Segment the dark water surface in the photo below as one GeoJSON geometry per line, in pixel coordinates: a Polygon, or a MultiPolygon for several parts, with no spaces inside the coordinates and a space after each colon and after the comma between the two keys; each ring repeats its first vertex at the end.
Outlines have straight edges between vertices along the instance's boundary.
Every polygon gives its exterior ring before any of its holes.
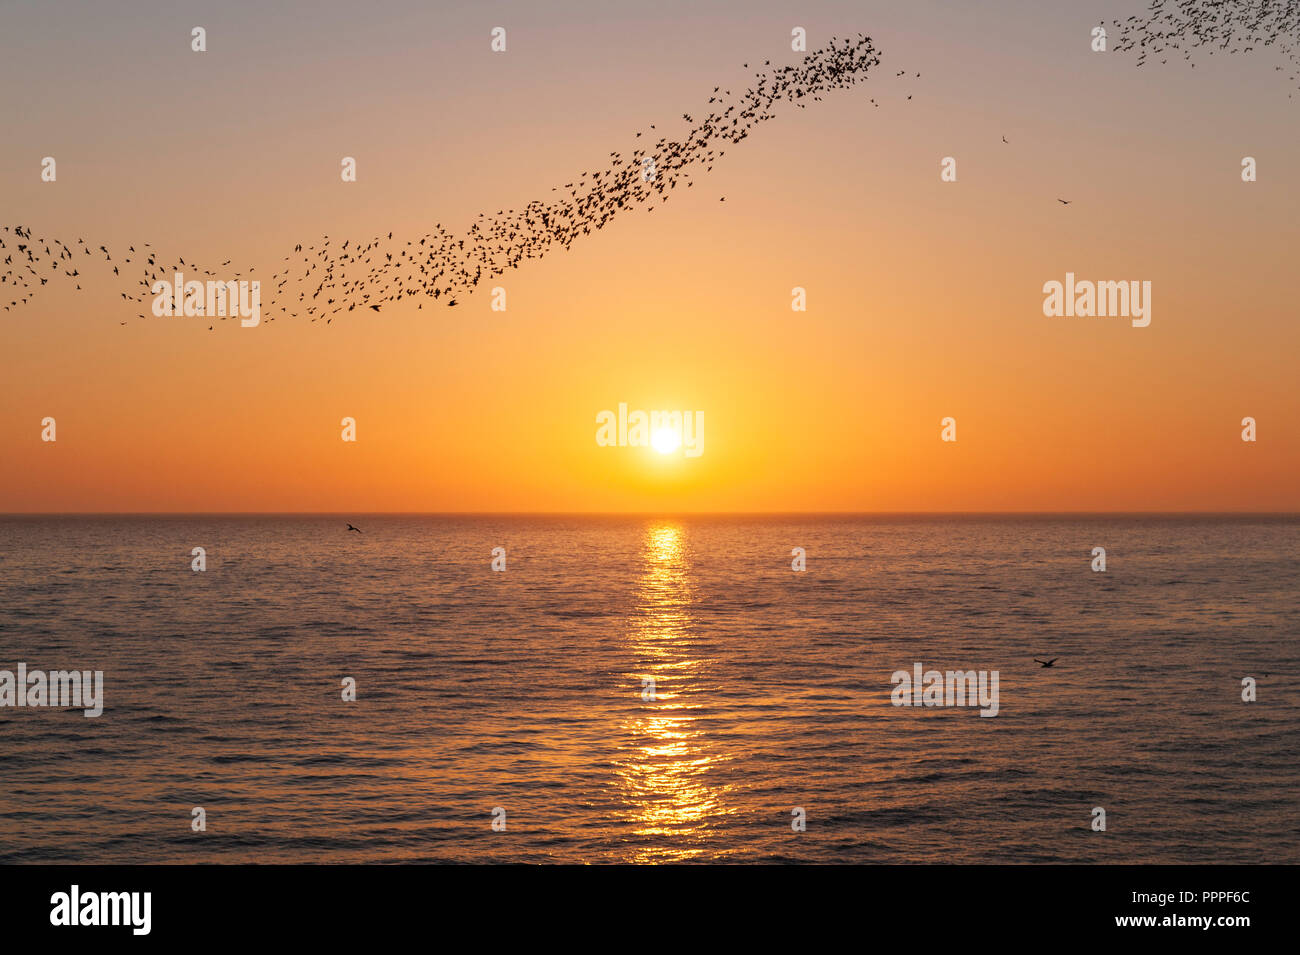
{"type": "Polygon", "coordinates": [[[0,517],[0,668],[104,670],[105,712],[89,720],[78,710],[0,707],[0,862],[690,861],[947,862],[1300,862],[1300,641],[1300,522],[1285,518],[918,518],[264,517],[0,517]],[[1000,713],[987,719],[974,708],[893,707],[891,672],[924,668],[1000,671],[1000,713]],[[1108,572],[1091,572],[1092,547],[1107,548],[1108,572]],[[1257,678],[1259,702],[1241,702],[1241,680],[1257,678]],[[192,547],[207,548],[207,571],[190,571],[192,547]],[[790,570],[793,546],[807,548],[807,572],[790,570]],[[507,548],[507,571],[489,569],[494,546],[507,548]],[[207,832],[190,831],[194,806],[207,810],[207,832]],[[791,808],[806,810],[807,832],[791,831],[791,808]],[[1091,831],[1093,807],[1107,810],[1107,832],[1091,831]],[[341,700],[343,678],[356,679],[357,701],[341,700]],[[641,700],[645,677],[656,680],[657,701],[641,700]],[[492,831],[493,808],[505,809],[506,831],[492,831]],[[1040,670],[1032,657],[1061,659],[1040,670]]]}

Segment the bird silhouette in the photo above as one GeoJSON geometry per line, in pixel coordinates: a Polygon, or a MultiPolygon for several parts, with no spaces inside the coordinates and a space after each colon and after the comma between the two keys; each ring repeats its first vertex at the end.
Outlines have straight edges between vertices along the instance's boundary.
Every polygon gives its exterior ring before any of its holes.
{"type": "Polygon", "coordinates": [[[350,532],[354,531],[358,533],[362,533],[359,528],[356,527],[349,522],[347,525],[347,530],[350,532]]]}
{"type": "Polygon", "coordinates": [[[1054,658],[1048,661],[1041,661],[1034,657],[1034,662],[1039,663],[1041,667],[1046,668],[1051,668],[1056,662],[1059,658],[1054,658]]]}

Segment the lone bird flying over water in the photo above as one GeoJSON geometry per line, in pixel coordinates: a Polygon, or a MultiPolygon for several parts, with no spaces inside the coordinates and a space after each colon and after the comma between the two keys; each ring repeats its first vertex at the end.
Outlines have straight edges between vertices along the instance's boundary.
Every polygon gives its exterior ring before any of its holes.
{"type": "Polygon", "coordinates": [[[1046,668],[1051,668],[1059,658],[1054,658],[1048,661],[1041,661],[1034,657],[1034,662],[1039,663],[1041,667],[1046,668]]]}
{"type": "Polygon", "coordinates": [[[348,531],[354,531],[358,533],[361,533],[360,529],[357,528],[350,523],[348,523],[347,526],[348,531]]]}

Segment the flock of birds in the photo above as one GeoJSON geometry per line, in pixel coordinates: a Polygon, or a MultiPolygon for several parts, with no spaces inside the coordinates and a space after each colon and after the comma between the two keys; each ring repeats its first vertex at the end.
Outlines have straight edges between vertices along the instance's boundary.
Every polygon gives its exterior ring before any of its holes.
{"type": "MultiPolygon", "coordinates": [[[[1142,66],[1153,56],[1166,63],[1171,52],[1181,53],[1194,69],[1193,51],[1208,47],[1208,53],[1249,53],[1261,48],[1276,46],[1291,62],[1290,79],[1294,85],[1298,80],[1296,46],[1300,31],[1300,5],[1292,0],[1151,0],[1147,14],[1112,23],[1121,34],[1111,50],[1120,53],[1138,51],[1137,65],[1142,66]]],[[[1279,65],[1274,68],[1279,72],[1285,69],[1279,65]]]]}
{"type": "MultiPolygon", "coordinates": [[[[782,104],[805,108],[829,91],[854,86],[880,61],[869,37],[860,34],[806,54],[798,65],[773,66],[769,59],[743,94],[715,87],[704,116],[682,115],[689,128],[681,139],[662,136],[628,152],[612,151],[603,168],[587,171],[551,192],[560,194],[491,215],[482,212],[464,235],[451,234],[438,223],[432,233],[402,241],[389,233],[364,241],[323,238],[318,244],[296,245],[269,282],[262,282],[262,321],[304,316],[330,323],[338,314],[359,309],[378,311],[386,304],[414,299],[452,306],[485,281],[602,229],[621,213],[644,207],[648,212],[668,201],[674,190],[694,188],[694,173],[710,171],[729,149],[744,141],[757,126],[774,118],[782,104]]],[[[140,318],[148,317],[153,285],[182,271],[187,280],[229,278],[181,258],[169,262],[147,242],[116,257],[105,247],[34,237],[30,228],[18,226],[0,231],[0,291],[11,287],[12,295],[0,296],[5,311],[26,304],[53,277],[79,280],[90,261],[111,266],[115,276],[123,266],[134,265],[143,272],[133,291],[120,293],[123,300],[141,305],[140,318]]],[[[232,273],[235,280],[257,278],[253,270],[232,273]]]]}
{"type": "MultiPolygon", "coordinates": [[[[853,86],[881,61],[869,37],[859,35],[806,54],[798,66],[772,66],[770,59],[742,94],[715,87],[703,117],[681,116],[690,127],[682,138],[661,137],[629,152],[611,151],[603,168],[587,171],[551,192],[560,194],[491,215],[482,212],[464,235],[451,234],[441,226],[417,238],[395,240],[392,232],[363,241],[323,238],[317,244],[297,245],[262,289],[262,320],[303,316],[330,323],[336,315],[360,309],[379,312],[384,305],[413,299],[452,306],[484,282],[602,229],[618,215],[641,207],[650,213],[679,189],[693,189],[695,172],[706,171],[787,103],[803,109],[829,91],[853,86]]],[[[1138,65],[1173,48],[1190,60],[1193,49],[1204,46],[1235,53],[1275,44],[1295,62],[1295,38],[1300,32],[1300,3],[1265,0],[1152,0],[1148,15],[1114,23],[1121,34],[1113,48],[1117,52],[1139,50],[1138,65]]],[[[170,263],[148,242],[115,256],[104,246],[35,237],[29,227],[5,225],[0,233],[0,302],[6,312],[26,304],[53,278],[71,279],[80,291],[83,269],[102,263],[120,277],[122,267],[135,265],[141,276],[131,291],[119,293],[123,301],[140,306],[139,317],[148,317],[154,282],[171,281],[174,274],[229,281],[230,273],[219,274],[180,257],[170,263]]],[[[233,272],[234,280],[254,280],[256,269],[233,272]]]]}

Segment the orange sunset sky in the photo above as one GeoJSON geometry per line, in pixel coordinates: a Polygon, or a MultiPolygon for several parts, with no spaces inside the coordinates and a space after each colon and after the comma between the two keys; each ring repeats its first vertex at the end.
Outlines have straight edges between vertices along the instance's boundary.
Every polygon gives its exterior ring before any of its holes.
{"type": "Polygon", "coordinates": [[[791,64],[790,28],[805,26],[810,50],[860,31],[873,37],[883,61],[867,81],[801,110],[787,107],[654,214],[630,212],[595,234],[491,282],[508,290],[508,310],[494,313],[484,286],[453,308],[411,302],[322,324],[288,317],[253,328],[192,318],[139,318],[109,274],[49,284],[31,304],[0,316],[0,511],[772,511],[1295,510],[1300,505],[1296,295],[1300,104],[1270,52],[1135,68],[1133,56],[1090,52],[1089,27],[1146,4],[750,3],[741,17],[713,3],[588,3],[125,3],[73,9],[20,1],[1,10],[0,223],[111,248],[148,241],[167,254],[272,273],[297,242],[466,228],[480,212],[520,206],[635,144],[638,129],[673,134],[719,85],[741,89],[764,59],[791,64]],[[596,445],[596,415],[619,406],[704,412],[704,454],[696,458],[596,445]],[[1043,283],[1078,277],[1152,282],[1152,322],[1043,316],[1043,283]],[[340,181],[340,157],[357,157],[358,182],[340,181]],[[1241,157],[1258,159],[1259,182],[1241,182],[1241,157]],[[190,52],[192,26],[208,30],[208,53],[190,52]],[[508,52],[491,53],[489,31],[507,28],[508,52]],[[940,182],[942,157],[958,160],[958,182],[940,182]],[[358,420],[357,443],[339,440],[344,415],[358,420]],[[944,416],[957,418],[957,443],[939,441],[944,416]],[[58,159],[57,182],[40,181],[43,156],[58,159]],[[1240,440],[1242,417],[1258,420],[1258,442],[1240,440]],[[792,287],[807,288],[808,311],[791,311],[792,287]],[[41,441],[43,417],[56,417],[58,441],[41,441]]]}

